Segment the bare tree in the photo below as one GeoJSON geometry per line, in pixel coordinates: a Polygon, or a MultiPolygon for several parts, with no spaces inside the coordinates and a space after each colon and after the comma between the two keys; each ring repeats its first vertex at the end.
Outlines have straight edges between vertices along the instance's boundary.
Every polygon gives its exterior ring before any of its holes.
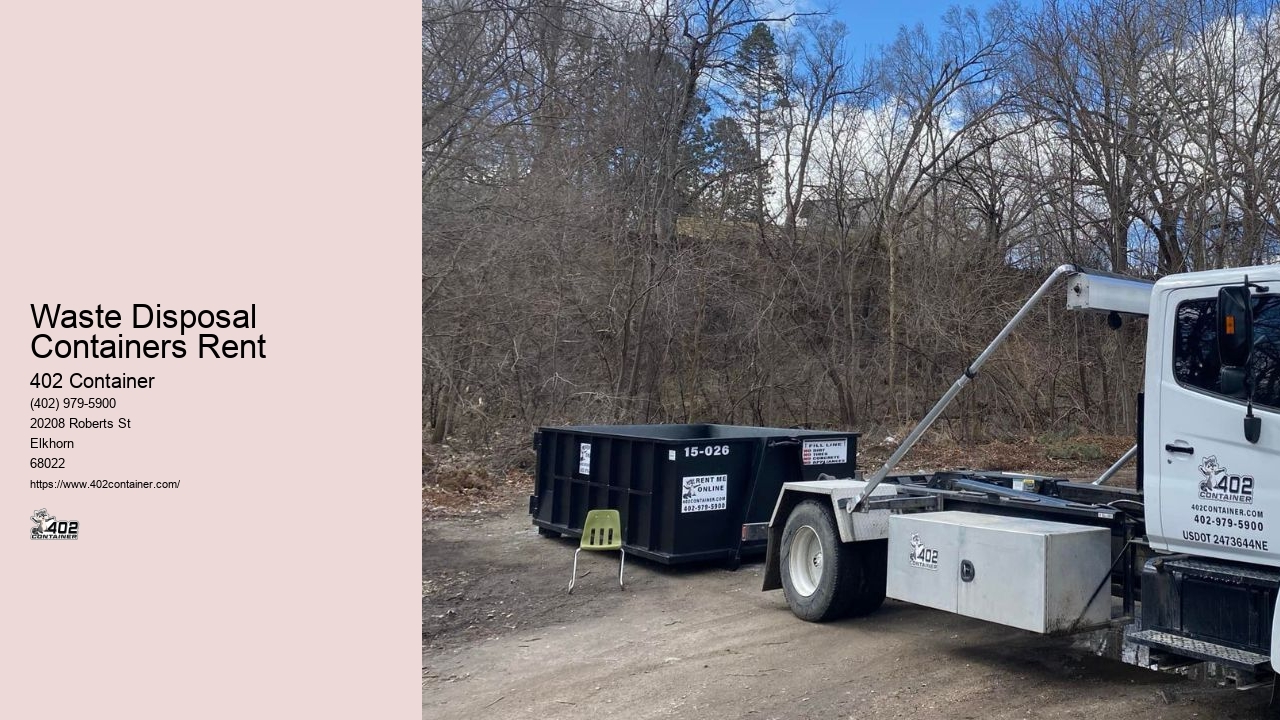
{"type": "MultiPolygon", "coordinates": [[[[1058,0],[1020,13],[1005,5],[986,15],[952,9],[934,33],[909,27],[865,62],[855,61],[839,25],[820,15],[768,26],[747,0],[690,0],[635,4],[572,0],[431,0],[423,9],[423,438],[484,444],[543,423],[697,421],[832,425],[886,432],[924,411],[1052,266],[1067,261],[1147,275],[1280,259],[1280,18],[1263,0],[1058,0]],[[762,26],[779,39],[775,64],[764,51],[762,26]]],[[[1140,382],[1141,333],[1042,308],[937,428],[973,438],[981,431],[1024,434],[1079,429],[1125,432],[1140,382]]]]}

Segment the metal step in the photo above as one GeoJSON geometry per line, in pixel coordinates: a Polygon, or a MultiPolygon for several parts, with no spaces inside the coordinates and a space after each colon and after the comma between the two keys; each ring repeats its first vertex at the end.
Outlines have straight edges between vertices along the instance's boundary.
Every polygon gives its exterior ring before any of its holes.
{"type": "Polygon", "coordinates": [[[1126,640],[1158,650],[1188,657],[1198,660],[1217,663],[1244,670],[1258,672],[1270,670],[1270,658],[1267,656],[1202,640],[1198,640],[1157,630],[1144,630],[1127,633],[1126,640]]]}
{"type": "Polygon", "coordinates": [[[1235,584],[1246,584],[1270,587],[1280,587],[1280,571],[1274,568],[1237,564],[1200,558],[1174,557],[1163,562],[1163,570],[1168,571],[1181,571],[1188,575],[1235,584]]]}

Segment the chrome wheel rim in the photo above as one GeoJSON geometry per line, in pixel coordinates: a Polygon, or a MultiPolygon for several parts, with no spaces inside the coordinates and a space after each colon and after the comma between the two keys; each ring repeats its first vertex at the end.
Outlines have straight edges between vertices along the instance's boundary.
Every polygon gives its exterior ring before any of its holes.
{"type": "Polygon", "coordinates": [[[813,595],[816,591],[821,579],[823,570],[823,547],[817,532],[810,526],[806,525],[799,528],[793,536],[789,558],[789,572],[793,587],[798,594],[807,597],[813,595]]]}

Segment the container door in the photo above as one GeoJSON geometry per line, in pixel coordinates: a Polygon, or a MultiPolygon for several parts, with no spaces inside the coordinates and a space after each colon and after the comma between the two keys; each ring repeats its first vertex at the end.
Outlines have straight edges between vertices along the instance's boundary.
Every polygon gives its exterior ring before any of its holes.
{"type": "Polygon", "coordinates": [[[1254,413],[1261,418],[1261,437],[1256,444],[1246,440],[1242,426],[1246,412],[1244,398],[1225,395],[1219,385],[1221,367],[1217,347],[1217,286],[1172,290],[1164,317],[1166,339],[1163,358],[1151,358],[1148,362],[1161,362],[1158,446],[1150,450],[1147,473],[1158,473],[1160,526],[1151,533],[1154,547],[1170,551],[1274,565],[1280,564],[1276,536],[1280,526],[1280,313],[1280,294],[1255,296],[1256,343],[1253,358],[1255,378],[1254,413]]]}
{"type": "Polygon", "coordinates": [[[964,527],[960,529],[959,576],[957,612],[962,615],[1036,631],[1043,631],[1044,617],[1044,591],[1045,573],[1044,536],[1028,532],[1014,532],[998,528],[964,527]]]}

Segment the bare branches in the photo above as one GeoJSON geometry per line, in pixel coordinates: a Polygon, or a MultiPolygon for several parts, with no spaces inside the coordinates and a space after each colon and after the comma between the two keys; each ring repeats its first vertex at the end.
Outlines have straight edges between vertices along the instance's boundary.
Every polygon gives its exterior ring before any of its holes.
{"type": "MultiPolygon", "coordinates": [[[[1045,268],[1068,261],[1148,275],[1280,259],[1280,11],[1259,0],[1051,0],[1032,9],[948,10],[934,29],[907,28],[865,61],[851,53],[840,23],[820,13],[763,19],[746,0],[676,0],[654,3],[589,0],[431,0],[423,10],[423,302],[424,430],[430,440],[460,434],[476,440],[499,430],[553,422],[690,421],[808,423],[864,429],[911,419],[961,369],[1045,268]]],[[[1137,334],[1115,333],[1044,310],[955,412],[954,432],[972,432],[974,416],[1016,431],[1060,429],[1062,423],[1125,432],[1141,371],[1130,360],[1137,334]]]]}

